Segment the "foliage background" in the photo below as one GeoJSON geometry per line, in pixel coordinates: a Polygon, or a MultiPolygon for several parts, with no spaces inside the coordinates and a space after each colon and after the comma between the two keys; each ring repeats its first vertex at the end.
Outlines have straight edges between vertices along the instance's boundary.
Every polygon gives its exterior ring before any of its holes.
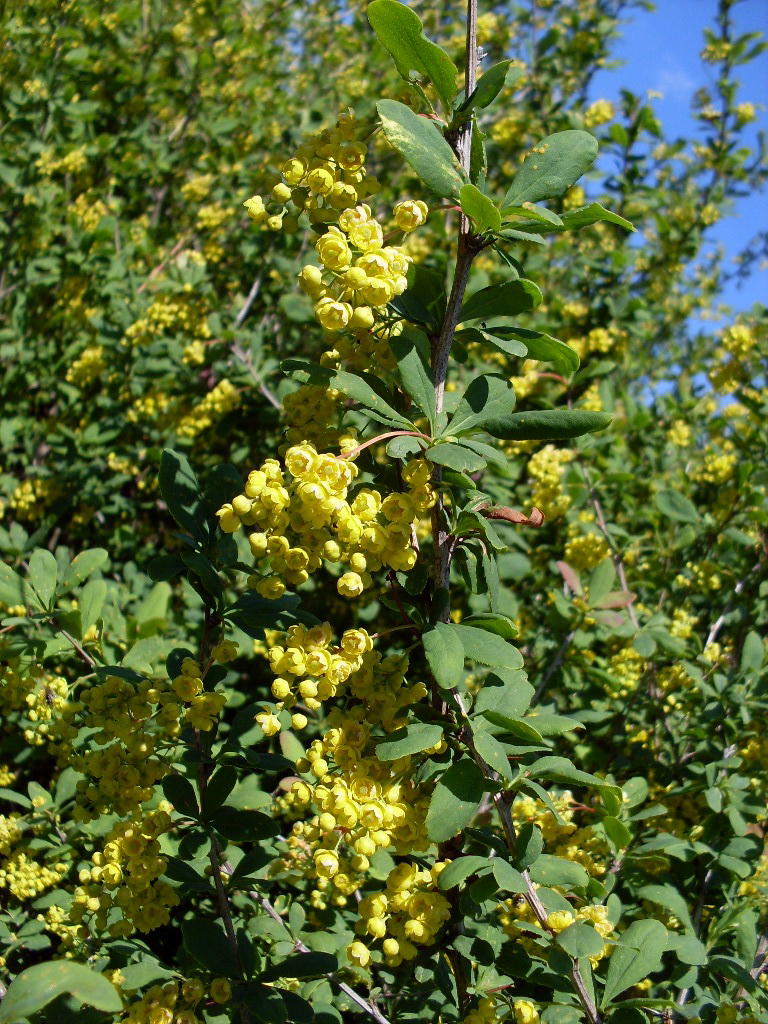
{"type": "MultiPolygon", "coordinates": [[[[323,334],[294,280],[311,247],[304,230],[255,231],[241,210],[301,141],[350,106],[371,127],[380,95],[414,102],[356,4],[142,2],[111,7],[84,2],[9,4],[1,62],[3,220],[0,462],[1,548],[8,565],[26,575],[35,549],[53,553],[59,569],[48,615],[4,592],[0,861],[4,985],[23,968],[62,953],[103,970],[144,966],[124,983],[127,1004],[147,983],[174,975],[224,976],[180,943],[181,921],[212,909],[189,879],[171,879],[183,897],[169,925],[118,944],[94,933],[83,945],[66,922],[79,874],[115,818],[85,824],[73,815],[74,775],[49,744],[62,701],[81,686],[87,657],[157,677],[172,649],[198,649],[206,614],[198,577],[170,582],[149,576],[151,558],[183,549],[156,485],[160,454],[167,446],[186,456],[215,499],[231,463],[242,476],[276,451],[285,428],[279,403],[293,387],[278,370],[286,356],[320,354],[323,334]],[[84,619],[84,576],[67,569],[79,551],[103,549],[92,570],[104,591],[84,619]]],[[[541,713],[568,712],[586,727],[550,741],[584,770],[629,785],[631,845],[604,852],[601,885],[615,875],[625,921],[657,916],[678,937],[644,991],[708,1020],[766,1013],[744,978],[765,964],[765,684],[766,572],[766,309],[704,328],[723,298],[723,267],[705,248],[707,233],[737,195],[765,185],[765,153],[743,142],[755,109],[738,91],[739,68],[757,57],[761,41],[734,35],[729,2],[720,2],[702,53],[715,85],[696,97],[697,136],[668,139],[648,99],[625,92],[620,108],[587,101],[591,77],[607,62],[631,2],[549,2],[486,6],[478,30],[489,63],[515,56],[526,73],[487,116],[490,191],[500,197],[531,142],[558,130],[586,127],[613,159],[610,176],[591,175],[563,198],[560,213],[594,198],[638,225],[633,237],[604,224],[513,253],[543,290],[546,302],[523,323],[567,341],[582,358],[578,373],[471,350],[454,377],[457,388],[483,366],[511,376],[521,409],[567,404],[613,413],[611,430],[570,443],[515,445],[483,486],[501,504],[542,507],[548,519],[539,531],[506,528],[499,602],[520,628],[519,641],[541,713]]],[[[452,991],[435,987],[436,962],[425,957],[405,983],[380,968],[372,995],[393,1019],[458,1018],[452,991]]],[[[244,628],[230,627],[242,654],[221,679],[228,696],[223,736],[270,694],[258,627],[244,628]]],[[[303,597],[303,607],[343,627],[386,620],[386,585],[357,611],[320,583],[303,597]]],[[[382,186],[377,206],[425,193],[416,176],[375,136],[369,162],[382,186]]],[[[291,921],[311,950],[341,955],[350,935],[350,914],[341,907],[291,921]]],[[[546,1006],[546,982],[515,980],[515,963],[485,964],[474,950],[471,999],[506,985],[546,1006]]],[[[453,216],[435,213],[409,244],[417,263],[447,272],[453,216]]],[[[428,32],[462,65],[463,11],[451,2],[416,7],[428,32]]],[[[295,949],[260,906],[241,893],[237,909],[268,963],[295,949]]],[[[287,768],[276,760],[271,771],[241,776],[240,807],[265,807],[287,768]]],[[[301,989],[330,1020],[355,1011],[347,996],[313,980],[301,989]]],[[[485,610],[467,557],[454,582],[458,612],[485,610]]],[[[296,758],[295,738],[265,739],[256,727],[239,735],[243,746],[296,758]]],[[[313,881],[277,882],[275,907],[308,907],[313,881]]],[[[480,257],[472,289],[502,280],[504,267],[480,257]]],[[[60,997],[53,1020],[85,1012],[60,997]]],[[[612,845],[597,825],[588,842],[612,845]]],[[[588,801],[578,827],[591,829],[588,801]]]]}

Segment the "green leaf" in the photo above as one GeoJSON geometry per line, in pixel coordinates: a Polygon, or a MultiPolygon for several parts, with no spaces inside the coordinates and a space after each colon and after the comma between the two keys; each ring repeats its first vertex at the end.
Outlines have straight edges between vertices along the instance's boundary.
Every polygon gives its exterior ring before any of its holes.
{"type": "Polygon", "coordinates": [[[312,951],[305,953],[297,953],[261,972],[257,977],[260,982],[272,981],[281,978],[293,978],[302,979],[320,976],[335,972],[339,966],[337,957],[329,953],[312,951]]]}
{"type": "Polygon", "coordinates": [[[113,984],[100,974],[81,964],[66,960],[57,960],[32,966],[23,971],[13,980],[0,1004],[0,1024],[13,1024],[16,1020],[30,1018],[57,997],[66,993],[79,1001],[103,1012],[112,1014],[120,1012],[122,1005],[120,994],[113,984]]]}
{"type": "Polygon", "coordinates": [[[205,968],[215,975],[227,977],[236,977],[240,971],[223,927],[219,922],[208,919],[193,918],[182,922],[181,927],[184,945],[191,956],[205,968]]]}
{"type": "Polygon", "coordinates": [[[32,802],[28,797],[13,790],[4,787],[0,789],[0,801],[15,803],[23,807],[30,809],[32,808],[32,802]]]}
{"type": "Polygon", "coordinates": [[[29,561],[28,581],[37,595],[45,609],[51,609],[58,579],[58,567],[54,555],[46,549],[36,549],[32,554],[29,561]]]}
{"type": "Polygon", "coordinates": [[[18,605],[26,605],[28,601],[25,582],[22,577],[4,562],[0,562],[0,602],[12,607],[18,605]]]}
{"type": "Polygon", "coordinates": [[[531,867],[539,858],[543,849],[543,836],[540,828],[531,822],[526,822],[519,828],[514,855],[515,864],[518,870],[523,871],[531,867]]]}
{"type": "Polygon", "coordinates": [[[577,181],[593,163],[598,153],[598,141],[586,131],[566,130],[549,136],[534,145],[516,174],[502,204],[502,209],[563,195],[567,189],[577,181]]]}
{"type": "Polygon", "coordinates": [[[280,833],[280,823],[269,815],[253,810],[245,810],[224,806],[217,811],[210,817],[210,823],[222,836],[235,842],[248,841],[259,841],[272,838],[280,833]]]}
{"type": "Polygon", "coordinates": [[[472,855],[458,857],[450,862],[447,867],[443,869],[438,876],[438,886],[441,891],[445,891],[460,884],[471,875],[485,873],[489,866],[489,858],[472,855]]]}
{"type": "Polygon", "coordinates": [[[473,184],[466,184],[460,190],[459,197],[462,210],[473,222],[473,231],[477,234],[482,234],[487,231],[496,232],[501,229],[501,214],[491,199],[485,195],[473,184]]]}
{"type": "Polygon", "coordinates": [[[522,874],[504,859],[500,857],[492,858],[491,862],[493,873],[497,882],[501,888],[513,893],[525,893],[528,887],[522,874]]]}
{"type": "Polygon", "coordinates": [[[765,655],[765,648],[764,643],[758,633],[750,631],[745,638],[742,650],[740,662],[740,671],[744,672],[749,671],[757,671],[761,668],[765,655]]]}
{"type": "Polygon", "coordinates": [[[624,823],[617,818],[612,816],[606,816],[601,823],[605,831],[609,841],[614,851],[617,852],[628,847],[631,841],[631,833],[624,823]]]}
{"type": "Polygon", "coordinates": [[[508,59],[495,64],[482,75],[474,91],[463,101],[458,109],[463,114],[475,109],[483,109],[489,106],[504,87],[513,85],[523,74],[523,68],[510,68],[512,62],[508,59]]]}
{"type": "Polygon", "coordinates": [[[512,719],[521,717],[529,706],[534,694],[534,688],[528,681],[524,672],[511,670],[498,669],[494,672],[489,673],[476,697],[473,712],[479,714],[494,712],[512,719]]]}
{"type": "Polygon", "coordinates": [[[661,967],[662,955],[667,946],[667,929],[657,920],[647,919],[632,923],[621,936],[620,944],[614,950],[609,962],[602,1003],[602,1007],[606,1007],[618,996],[627,989],[645,979],[652,973],[661,967]]]}
{"type": "Polygon", "coordinates": [[[598,934],[594,927],[582,922],[575,922],[557,935],[554,942],[575,959],[591,956],[597,956],[601,954],[605,943],[604,939],[598,934]]]}
{"type": "Polygon", "coordinates": [[[509,763],[508,756],[500,742],[491,734],[476,728],[473,732],[473,743],[478,753],[489,766],[503,778],[510,782],[513,778],[513,773],[509,763]]]}
{"type": "Polygon", "coordinates": [[[589,875],[581,865],[552,855],[541,854],[529,869],[529,875],[533,881],[546,886],[562,886],[568,888],[585,888],[589,883],[589,875]]]}
{"type": "Polygon", "coordinates": [[[540,361],[556,362],[569,372],[575,372],[579,367],[580,363],[578,355],[569,345],[547,334],[531,330],[515,327],[491,328],[505,339],[511,337],[519,340],[526,346],[528,358],[540,361]]]}
{"type": "Polygon", "coordinates": [[[559,228],[563,226],[563,221],[560,216],[543,206],[537,206],[531,204],[524,206],[504,207],[503,212],[505,219],[511,217],[518,217],[530,221],[538,222],[537,224],[547,225],[547,228],[532,228],[529,230],[547,230],[552,227],[559,228]]]}
{"type": "Polygon", "coordinates": [[[434,193],[445,198],[457,199],[462,185],[466,183],[466,175],[459,165],[451,148],[437,127],[430,121],[417,115],[405,105],[393,100],[382,100],[377,103],[377,108],[385,136],[392,146],[397,149],[414,171],[434,193]]]}
{"type": "Polygon", "coordinates": [[[197,817],[199,812],[196,792],[190,781],[181,775],[175,774],[169,774],[162,779],[161,787],[166,798],[180,814],[184,814],[193,817],[197,817]]]}
{"type": "Polygon", "coordinates": [[[606,557],[592,570],[587,587],[591,607],[595,607],[611,590],[616,579],[616,570],[612,558],[606,557]]]}
{"type": "Polygon", "coordinates": [[[421,455],[425,444],[425,440],[410,436],[398,436],[391,439],[386,446],[386,452],[391,458],[398,459],[407,459],[412,457],[421,455]]]}
{"type": "Polygon", "coordinates": [[[660,512],[667,517],[676,521],[695,524],[699,522],[699,514],[694,504],[684,495],[672,489],[663,489],[655,495],[655,503],[660,512]]]}
{"type": "Polygon", "coordinates": [[[443,727],[437,724],[415,723],[396,730],[388,734],[386,738],[377,744],[376,751],[378,759],[382,761],[391,761],[407,755],[415,754],[436,746],[441,741],[443,734],[443,727]]]}
{"type": "Polygon", "coordinates": [[[463,625],[479,628],[495,634],[505,639],[513,639],[518,635],[519,631],[513,621],[509,616],[496,612],[486,612],[469,615],[461,621],[463,625]]]}
{"type": "Polygon", "coordinates": [[[526,716],[525,721],[536,729],[541,736],[557,736],[569,732],[585,728],[584,724],[572,717],[543,712],[537,710],[526,716]]]}
{"type": "Polygon", "coordinates": [[[705,966],[708,962],[708,956],[707,949],[703,942],[692,933],[683,936],[675,949],[675,954],[680,962],[692,966],[705,966]]]}
{"type": "Polygon", "coordinates": [[[428,664],[438,686],[444,689],[451,689],[457,686],[463,678],[464,658],[464,650],[455,625],[439,622],[434,627],[423,634],[422,641],[428,664]]]}
{"type": "Polygon", "coordinates": [[[466,657],[480,664],[511,669],[520,669],[523,664],[522,656],[518,650],[501,637],[473,626],[460,624],[454,627],[457,632],[466,657]]]}
{"type": "Polygon", "coordinates": [[[694,927],[687,901],[676,888],[669,884],[650,884],[637,889],[637,895],[642,899],[654,903],[672,913],[683,925],[687,929],[693,931],[694,927]]]}
{"type": "Polygon", "coordinates": [[[468,448],[458,444],[448,443],[442,443],[433,446],[423,452],[423,457],[433,463],[445,466],[458,472],[475,472],[486,467],[486,462],[480,455],[468,448]]]}
{"type": "Polygon", "coordinates": [[[367,7],[368,19],[380,42],[393,58],[398,72],[405,81],[411,82],[410,72],[413,70],[426,77],[432,82],[445,110],[449,111],[457,90],[456,84],[457,68],[446,53],[436,44],[425,37],[421,21],[415,13],[396,0],[374,0],[367,7]]]}
{"type": "Polygon", "coordinates": [[[464,302],[459,315],[459,323],[479,319],[484,320],[492,316],[514,316],[531,310],[539,306],[543,298],[541,291],[533,282],[523,278],[519,278],[481,289],[472,295],[464,302]]]}
{"type": "MultiPolygon", "coordinates": [[[[605,781],[592,774],[584,772],[576,768],[568,758],[552,755],[537,759],[533,764],[526,767],[526,772],[532,777],[542,777],[551,781],[601,787],[606,785],[605,781]]],[[[531,716],[532,723],[535,728],[535,716],[531,716]]]]}
{"type": "Polygon", "coordinates": [[[238,778],[236,769],[230,765],[223,765],[216,770],[206,783],[203,804],[203,810],[205,817],[209,816],[221,807],[237,783],[238,778]]]}
{"type": "MultiPolygon", "coordinates": [[[[514,358],[526,358],[528,354],[527,346],[514,338],[507,338],[480,328],[466,328],[457,333],[456,337],[462,345],[471,342],[488,345],[501,352],[514,358]]],[[[493,327],[492,330],[499,331],[499,327],[493,327]]]]}
{"type": "Polygon", "coordinates": [[[83,551],[75,557],[65,572],[61,585],[61,591],[65,592],[83,581],[94,571],[102,566],[108,559],[108,553],[105,549],[96,548],[83,551]]]}
{"type": "Polygon", "coordinates": [[[288,359],[281,363],[282,370],[301,383],[319,385],[339,390],[363,406],[372,419],[407,430],[413,430],[413,424],[393,408],[380,393],[382,386],[380,381],[370,375],[360,375],[319,366],[305,359],[288,359]]]}
{"type": "Polygon", "coordinates": [[[78,597],[78,601],[81,619],[81,623],[83,634],[99,619],[107,591],[107,583],[101,579],[96,579],[88,582],[83,588],[78,597]]]}
{"type": "MultiPolygon", "coordinates": [[[[288,1020],[288,1012],[285,1000],[283,998],[284,991],[256,982],[251,982],[238,988],[239,997],[249,1013],[258,1024],[285,1024],[288,1020]]],[[[337,1018],[331,1015],[329,1022],[336,1022],[337,1018]]],[[[293,1024],[300,1024],[298,1017],[293,1024]]],[[[317,1015],[322,1020],[326,1016],[317,1015]]],[[[319,1010],[319,1005],[314,1008],[319,1010]]],[[[294,994],[288,993],[285,989],[285,994],[294,994]]]]}
{"type": "Polygon", "coordinates": [[[484,374],[477,377],[470,383],[458,405],[445,431],[445,436],[453,436],[480,430],[486,430],[490,433],[506,424],[515,406],[515,394],[511,384],[505,377],[495,374],[484,374]]]}
{"type": "Polygon", "coordinates": [[[549,440],[573,438],[588,433],[604,429],[611,423],[612,416],[603,412],[585,410],[555,409],[510,414],[505,421],[503,430],[487,431],[497,438],[508,440],[549,440]]]}
{"type": "Polygon", "coordinates": [[[185,456],[170,449],[166,449],[162,452],[158,474],[158,483],[161,494],[171,515],[180,527],[197,540],[202,541],[206,540],[205,517],[202,510],[200,485],[195,474],[185,456]]]}
{"type": "MultiPolygon", "coordinates": [[[[426,349],[419,343],[419,339],[409,334],[390,338],[389,343],[397,362],[403,389],[423,413],[427,416],[431,430],[435,430],[436,402],[434,378],[429,363],[429,346],[426,337],[422,335],[426,349]]],[[[374,2],[387,2],[387,0],[374,0],[374,2]]]]}
{"type": "Polygon", "coordinates": [[[426,817],[426,831],[431,841],[438,843],[448,840],[462,830],[473,818],[485,790],[485,781],[478,765],[466,756],[453,764],[439,779],[434,790],[426,817]]]}
{"type": "Polygon", "coordinates": [[[577,230],[583,227],[599,222],[607,222],[615,224],[632,232],[636,230],[630,222],[619,215],[605,209],[600,204],[593,202],[583,207],[562,213],[562,219],[564,230],[577,230]]]}

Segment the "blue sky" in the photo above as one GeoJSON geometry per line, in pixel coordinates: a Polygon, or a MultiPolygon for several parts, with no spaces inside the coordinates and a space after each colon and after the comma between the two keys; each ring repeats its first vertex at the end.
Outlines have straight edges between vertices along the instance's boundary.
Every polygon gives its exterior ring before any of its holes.
{"type": "MultiPolygon", "coordinates": [[[[664,98],[651,101],[667,137],[690,136],[695,131],[690,102],[697,88],[715,83],[712,65],[702,65],[699,55],[704,45],[703,27],[714,23],[718,0],[658,0],[656,11],[635,11],[613,53],[625,63],[618,69],[600,72],[595,78],[591,98],[618,99],[622,87],[642,95],[650,89],[662,93],[664,98]]],[[[709,229],[708,238],[724,246],[726,264],[761,230],[768,230],[768,195],[764,194],[738,200],[732,215],[709,229]]],[[[768,53],[763,53],[756,61],[737,70],[741,87],[736,102],[751,102],[760,107],[757,120],[746,130],[752,140],[759,131],[768,132],[768,53]]],[[[725,299],[736,311],[749,310],[756,301],[768,304],[768,267],[764,267],[739,288],[729,286],[725,299]]],[[[732,9],[732,18],[738,32],[761,31],[768,37],[768,3],[764,0],[743,0],[732,9]]]]}

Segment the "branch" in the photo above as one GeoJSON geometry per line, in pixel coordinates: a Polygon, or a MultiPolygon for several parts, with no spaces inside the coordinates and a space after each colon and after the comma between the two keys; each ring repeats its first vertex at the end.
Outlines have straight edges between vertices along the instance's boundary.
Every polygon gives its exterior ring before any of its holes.
{"type": "MultiPolygon", "coordinates": [[[[391,1024],[388,1020],[374,1004],[366,1000],[345,983],[340,980],[336,974],[331,972],[324,976],[341,991],[345,993],[359,1008],[380,1024],[391,1024]]],[[[284,927],[293,940],[296,950],[302,953],[310,953],[311,951],[303,942],[292,935],[286,923],[267,898],[261,896],[255,892],[250,892],[251,898],[259,902],[262,907],[273,919],[284,927]]]]}

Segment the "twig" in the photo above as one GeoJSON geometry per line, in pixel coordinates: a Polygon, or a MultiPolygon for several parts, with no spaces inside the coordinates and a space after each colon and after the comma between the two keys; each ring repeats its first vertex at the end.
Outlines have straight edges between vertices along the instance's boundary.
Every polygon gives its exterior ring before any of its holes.
{"type": "MultiPolygon", "coordinates": [[[[613,560],[622,590],[629,593],[629,588],[623,558],[623,554],[612,537],[603,514],[601,503],[589,476],[585,462],[581,456],[579,462],[595,515],[598,528],[610,547],[612,560],[613,560]]],[[[630,599],[626,607],[630,619],[636,630],[640,630],[640,624],[630,599]]]]}
{"type": "Polygon", "coordinates": [[[555,656],[536,689],[531,702],[532,705],[537,704],[541,697],[548,681],[563,662],[567,651],[576,634],[576,630],[571,630],[563,640],[555,656]]]}
{"type": "Polygon", "coordinates": [[[187,242],[187,237],[185,236],[176,243],[168,256],[153,268],[146,280],[141,284],[137,290],[137,294],[141,294],[148,286],[150,282],[156,278],[160,274],[167,264],[181,249],[187,242]]]}
{"type": "MultiPolygon", "coordinates": [[[[493,800],[501,820],[506,842],[511,854],[516,853],[517,837],[510,805],[515,793],[503,790],[494,794],[493,800]]],[[[602,1024],[598,1010],[587,989],[582,976],[577,958],[572,958],[570,977],[579,999],[591,1024],[602,1024]]],[[[463,732],[467,747],[473,759],[487,779],[496,782],[501,782],[498,773],[488,765],[475,747],[462,696],[456,689],[452,693],[467,724],[463,732]]],[[[541,927],[551,933],[551,930],[547,924],[547,912],[539,898],[533,883],[527,870],[522,870],[521,874],[526,886],[525,898],[541,927]]]]}
{"type": "Polygon", "coordinates": [[[91,668],[96,668],[96,662],[83,648],[67,631],[60,627],[56,627],[54,622],[53,625],[61,634],[74,648],[91,668]]]}
{"type": "Polygon", "coordinates": [[[733,593],[733,597],[728,603],[723,611],[711,626],[705,643],[705,647],[714,641],[722,628],[728,615],[733,610],[735,603],[735,598],[739,597],[745,587],[750,576],[762,567],[764,559],[760,559],[749,571],[743,578],[736,583],[733,593]]]}
{"type": "Polygon", "coordinates": [[[260,271],[253,283],[245,302],[238,315],[235,322],[235,328],[239,328],[247,317],[252,305],[258,295],[261,285],[264,271],[260,271]]]}
{"type": "MultiPolygon", "coordinates": [[[[335,973],[329,972],[325,976],[330,982],[343,992],[362,1010],[380,1024],[391,1024],[388,1020],[374,1004],[366,1000],[347,984],[339,979],[335,973]]],[[[267,898],[261,896],[255,892],[250,892],[250,897],[259,902],[262,907],[273,919],[281,924],[289,934],[292,934],[286,923],[267,898]]],[[[294,944],[297,951],[303,953],[310,953],[311,951],[301,940],[291,935],[294,944]]]]}
{"type": "Polygon", "coordinates": [[[277,409],[282,409],[281,403],[265,384],[253,365],[251,354],[247,352],[238,344],[233,344],[230,349],[232,353],[239,361],[243,363],[262,394],[273,407],[277,409]]]}

